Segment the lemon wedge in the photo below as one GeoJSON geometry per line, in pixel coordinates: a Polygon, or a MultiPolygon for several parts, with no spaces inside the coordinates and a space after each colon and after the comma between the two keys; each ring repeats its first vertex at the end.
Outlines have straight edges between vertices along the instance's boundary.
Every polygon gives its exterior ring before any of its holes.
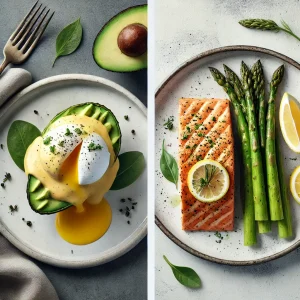
{"type": "Polygon", "coordinates": [[[300,166],[298,166],[293,172],[290,178],[290,190],[292,194],[294,199],[300,204],[300,166]]]}
{"type": "Polygon", "coordinates": [[[291,95],[285,92],[281,101],[279,113],[279,119],[281,131],[286,142],[290,149],[297,153],[300,153],[300,111],[299,102],[291,95]]]}
{"type": "Polygon", "coordinates": [[[198,200],[202,202],[213,202],[218,200],[225,196],[229,188],[230,183],[230,179],[227,171],[221,164],[216,161],[212,160],[203,160],[196,163],[189,171],[187,181],[189,190],[194,197],[198,200]]]}

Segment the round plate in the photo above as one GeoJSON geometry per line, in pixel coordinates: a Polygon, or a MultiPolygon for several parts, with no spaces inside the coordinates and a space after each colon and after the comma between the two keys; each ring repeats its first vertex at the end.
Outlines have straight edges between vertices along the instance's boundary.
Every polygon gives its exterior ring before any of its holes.
{"type": "Polygon", "coordinates": [[[128,151],[137,150],[143,152],[146,160],[147,146],[147,129],[146,108],[135,96],[120,86],[106,79],[88,75],[69,74],[51,77],[40,81],[26,88],[0,109],[0,143],[4,145],[0,158],[0,178],[4,177],[5,172],[11,173],[13,179],[6,184],[6,188],[0,190],[0,230],[3,235],[18,248],[25,253],[43,262],[62,267],[79,268],[94,266],[108,262],[121,256],[134,247],[140,240],[146,236],[147,226],[147,171],[145,170],[138,180],[127,188],[117,191],[110,191],[105,195],[112,208],[113,214],[112,224],[106,234],[99,240],[91,244],[83,246],[78,246],[70,244],[61,239],[55,228],[55,215],[40,215],[31,210],[26,197],[27,176],[14,163],[10,157],[6,145],[7,134],[10,124],[15,120],[24,120],[32,123],[42,130],[57,113],[73,105],[88,102],[96,102],[107,106],[116,116],[120,124],[122,135],[121,153],[128,151]],[[122,205],[119,199],[130,197],[137,202],[136,210],[132,212],[131,225],[127,225],[127,218],[118,211],[122,205]],[[10,214],[9,205],[18,205],[18,211],[10,214]],[[28,227],[22,219],[33,221],[32,228],[28,227]],[[129,121],[124,120],[124,115],[129,115],[129,121]],[[132,136],[131,129],[136,130],[136,135],[132,136]],[[38,114],[34,114],[34,110],[38,110],[38,114]]]}
{"type": "MultiPolygon", "coordinates": [[[[201,98],[228,98],[222,88],[215,82],[210,74],[208,66],[216,67],[223,72],[223,64],[227,65],[239,74],[240,64],[242,60],[251,67],[259,58],[263,65],[267,83],[271,78],[272,74],[279,65],[284,64],[286,72],[277,97],[277,108],[285,90],[300,100],[300,78],[299,73],[300,65],[288,57],[268,49],[249,46],[230,46],[207,51],[187,61],[171,74],[156,92],[156,172],[161,175],[159,164],[163,139],[165,139],[166,150],[177,158],[178,154],[178,99],[182,97],[201,98]],[[173,130],[169,131],[164,128],[163,124],[170,115],[175,117],[173,130]]],[[[217,243],[219,239],[215,236],[215,232],[186,232],[181,229],[181,216],[180,205],[173,207],[172,201],[177,192],[175,185],[169,182],[162,176],[157,176],[156,205],[156,224],[167,236],[179,246],[193,255],[215,262],[232,265],[250,265],[272,260],[288,253],[300,245],[300,224],[297,220],[300,214],[300,209],[298,205],[290,196],[293,213],[293,226],[295,233],[294,238],[290,240],[278,239],[277,234],[277,227],[274,221],[272,234],[258,235],[258,244],[254,247],[247,247],[243,245],[243,193],[239,178],[241,159],[240,151],[236,145],[235,152],[236,174],[235,179],[235,228],[233,232],[222,233],[223,239],[221,243],[217,243]]],[[[280,142],[284,157],[286,180],[288,181],[291,172],[299,163],[295,158],[299,160],[300,156],[289,150],[281,135],[280,142]]],[[[233,121],[235,126],[235,117],[232,112],[233,121]]],[[[237,131],[233,134],[237,140],[237,131]]]]}

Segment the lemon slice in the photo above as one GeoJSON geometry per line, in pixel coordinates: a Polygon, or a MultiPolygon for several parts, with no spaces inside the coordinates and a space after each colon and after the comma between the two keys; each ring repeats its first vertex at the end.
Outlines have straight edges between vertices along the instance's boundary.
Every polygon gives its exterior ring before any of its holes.
{"type": "Polygon", "coordinates": [[[298,101],[294,97],[287,93],[284,93],[281,102],[280,106],[279,115],[280,127],[284,138],[286,142],[290,149],[297,153],[300,153],[300,109],[298,101]]]}
{"type": "Polygon", "coordinates": [[[229,176],[227,171],[221,164],[216,161],[210,160],[203,160],[196,163],[189,171],[187,181],[189,190],[196,199],[203,202],[213,202],[218,200],[225,196],[229,188],[230,182],[229,176]]]}
{"type": "Polygon", "coordinates": [[[293,172],[290,178],[290,190],[292,194],[294,199],[300,204],[300,166],[298,166],[293,172]]]}

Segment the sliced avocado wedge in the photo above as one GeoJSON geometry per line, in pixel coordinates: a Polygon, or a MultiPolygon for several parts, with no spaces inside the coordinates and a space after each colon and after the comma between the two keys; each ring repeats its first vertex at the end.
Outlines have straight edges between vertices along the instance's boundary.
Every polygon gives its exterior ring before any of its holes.
{"type": "Polygon", "coordinates": [[[110,71],[119,72],[131,72],[147,68],[147,5],[140,5],[138,6],[131,7],[119,13],[106,23],[98,34],[94,42],[93,51],[93,56],[96,63],[102,68],[110,71]],[[125,41],[124,37],[129,37],[125,41]],[[123,31],[127,29],[126,33],[123,31]]]}
{"type": "MultiPolygon", "coordinates": [[[[114,114],[105,106],[95,103],[85,103],[83,104],[75,105],[61,112],[54,117],[47,126],[42,133],[42,137],[50,130],[55,122],[62,117],[73,115],[83,116],[84,115],[100,121],[106,128],[109,133],[110,138],[112,142],[114,151],[117,158],[121,147],[121,132],[119,124],[114,114]]],[[[27,198],[32,209],[39,214],[53,214],[68,208],[73,205],[65,201],[56,200],[51,197],[51,192],[35,177],[29,174],[27,188],[27,198]]]]}

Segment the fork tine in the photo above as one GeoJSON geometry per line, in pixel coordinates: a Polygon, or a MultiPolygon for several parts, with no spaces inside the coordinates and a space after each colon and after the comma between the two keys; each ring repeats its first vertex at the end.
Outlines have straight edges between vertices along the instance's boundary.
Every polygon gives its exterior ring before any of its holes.
{"type": "MultiPolygon", "coordinates": [[[[31,31],[34,26],[39,20],[39,19],[45,10],[46,8],[45,6],[35,20],[33,19],[29,25],[28,23],[28,27],[25,33],[24,32],[20,40],[17,42],[16,46],[19,47],[19,46],[24,40],[27,36],[30,31],[31,31]]],[[[41,20],[42,23],[45,17],[41,20]]],[[[38,24],[37,28],[39,26],[38,24]]]]}
{"type": "Polygon", "coordinates": [[[34,24],[34,19],[37,13],[38,13],[42,6],[42,3],[35,12],[30,16],[29,15],[29,19],[27,19],[23,26],[20,30],[16,36],[12,41],[13,45],[17,45],[16,44],[21,37],[23,36],[24,32],[28,27],[28,25],[29,27],[32,21],[34,24]]]}
{"type": "MultiPolygon", "coordinates": [[[[33,41],[31,45],[25,53],[23,52],[24,53],[26,57],[28,57],[37,44],[44,32],[52,18],[55,12],[55,10],[46,21],[44,25],[42,26],[40,31],[36,37],[33,41]]],[[[29,40],[30,40],[32,35],[32,37],[34,36],[34,32],[33,32],[30,37],[27,41],[25,45],[21,48],[25,50],[26,50],[27,45],[29,44],[29,40]]],[[[39,25],[38,27],[40,27],[48,13],[49,13],[50,9],[49,9],[45,15],[43,19],[39,25]]],[[[35,31],[37,31],[36,29],[35,31]]]]}
{"type": "Polygon", "coordinates": [[[13,41],[19,32],[23,27],[23,26],[28,18],[34,10],[37,5],[39,1],[40,0],[37,0],[37,1],[33,6],[28,13],[17,27],[16,29],[12,34],[9,39],[12,41],[13,41]]]}

